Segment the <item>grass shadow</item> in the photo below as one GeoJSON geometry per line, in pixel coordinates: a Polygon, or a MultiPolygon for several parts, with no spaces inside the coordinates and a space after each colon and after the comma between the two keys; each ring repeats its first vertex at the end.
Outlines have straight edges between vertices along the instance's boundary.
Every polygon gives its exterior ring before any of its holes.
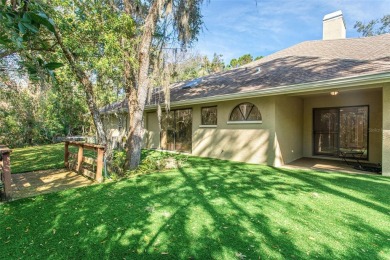
{"type": "Polygon", "coordinates": [[[253,259],[261,258],[284,259],[310,259],[314,258],[331,259],[387,259],[390,255],[389,238],[390,186],[388,180],[377,176],[357,177],[334,173],[304,172],[212,159],[187,157],[185,167],[136,177],[126,180],[87,187],[21,200],[1,205],[0,246],[3,256],[9,259],[20,258],[35,258],[58,259],[77,258],[168,259],[253,259]],[[366,187],[359,190],[366,179],[366,187]]]}

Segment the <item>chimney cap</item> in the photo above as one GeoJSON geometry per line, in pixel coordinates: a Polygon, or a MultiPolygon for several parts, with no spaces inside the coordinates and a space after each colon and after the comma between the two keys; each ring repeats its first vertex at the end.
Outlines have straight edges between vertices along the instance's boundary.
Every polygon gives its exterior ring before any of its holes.
{"type": "Polygon", "coordinates": [[[335,18],[342,16],[340,17],[344,16],[343,15],[341,10],[338,10],[338,11],[328,14],[324,16],[323,21],[325,21],[335,18]]]}

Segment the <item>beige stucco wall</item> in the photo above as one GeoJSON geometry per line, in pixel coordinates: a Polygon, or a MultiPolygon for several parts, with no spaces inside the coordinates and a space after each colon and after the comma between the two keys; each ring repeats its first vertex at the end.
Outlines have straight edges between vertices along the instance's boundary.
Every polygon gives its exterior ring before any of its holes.
{"type": "Polygon", "coordinates": [[[104,129],[105,133],[106,131],[107,138],[109,143],[112,144],[116,142],[126,135],[126,130],[128,126],[128,121],[127,114],[121,113],[119,114],[106,114],[102,117],[104,129]],[[120,131],[119,129],[119,118],[121,118],[122,122],[122,127],[120,131]]]}
{"type": "Polygon", "coordinates": [[[383,87],[383,134],[382,155],[382,175],[389,176],[390,176],[390,84],[387,84],[389,85],[383,87]]]}
{"type": "Polygon", "coordinates": [[[279,166],[293,161],[302,157],[303,153],[302,145],[303,143],[302,136],[303,138],[303,99],[298,97],[278,96],[276,99],[276,112],[275,123],[277,151],[278,151],[277,158],[279,158],[279,166]]]}
{"type": "Polygon", "coordinates": [[[382,162],[382,132],[377,130],[382,128],[382,93],[380,89],[374,89],[372,90],[348,91],[341,91],[337,96],[325,95],[304,98],[303,146],[303,156],[308,157],[313,157],[313,108],[324,108],[335,107],[350,106],[369,105],[369,161],[375,163],[382,162]]]}
{"type": "Polygon", "coordinates": [[[275,142],[275,101],[273,97],[267,97],[261,98],[222,102],[213,104],[207,104],[207,106],[217,105],[218,109],[218,120],[216,128],[201,128],[201,109],[202,105],[193,106],[193,155],[253,163],[257,163],[273,165],[277,164],[275,156],[276,151],[275,142]],[[227,124],[230,114],[234,107],[243,102],[251,102],[257,106],[262,116],[262,124],[227,124]]]}
{"type": "MultiPolygon", "coordinates": [[[[105,132],[106,132],[109,143],[112,144],[115,142],[122,140],[122,138],[126,138],[127,134],[127,131],[129,127],[128,120],[128,113],[113,113],[111,114],[105,114],[102,118],[105,132]],[[119,131],[119,118],[123,119],[122,120],[122,127],[119,131]]],[[[150,149],[159,149],[159,130],[157,118],[157,112],[149,112],[145,114],[144,118],[145,134],[143,140],[143,147],[150,149]]]]}
{"type": "MultiPolygon", "coordinates": [[[[279,151],[278,143],[275,140],[275,97],[266,97],[264,98],[258,98],[235,101],[231,101],[212,103],[205,105],[197,105],[189,107],[180,107],[183,108],[192,108],[193,113],[192,136],[192,154],[198,156],[240,161],[251,163],[256,163],[274,165],[280,165],[279,158],[275,156],[279,151]],[[262,124],[227,124],[230,114],[234,107],[243,102],[250,102],[256,105],[262,114],[262,124]],[[217,128],[205,128],[201,127],[201,108],[207,106],[214,106],[215,104],[218,108],[217,128]]],[[[160,136],[158,132],[157,113],[153,112],[151,113],[146,113],[146,123],[145,148],[158,148],[160,136]]]]}

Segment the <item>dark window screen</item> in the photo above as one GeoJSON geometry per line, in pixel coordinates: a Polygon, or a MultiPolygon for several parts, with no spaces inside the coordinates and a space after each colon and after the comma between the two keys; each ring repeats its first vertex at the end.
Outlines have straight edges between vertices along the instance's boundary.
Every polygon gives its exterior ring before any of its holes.
{"type": "Polygon", "coordinates": [[[339,152],[343,150],[362,150],[366,151],[361,158],[367,159],[368,137],[368,106],[359,106],[357,107],[349,107],[318,109],[314,109],[313,135],[314,141],[314,154],[319,155],[338,155],[339,152]]]}
{"type": "Polygon", "coordinates": [[[201,109],[201,124],[204,125],[217,125],[217,107],[215,106],[213,107],[205,107],[201,109]]]}

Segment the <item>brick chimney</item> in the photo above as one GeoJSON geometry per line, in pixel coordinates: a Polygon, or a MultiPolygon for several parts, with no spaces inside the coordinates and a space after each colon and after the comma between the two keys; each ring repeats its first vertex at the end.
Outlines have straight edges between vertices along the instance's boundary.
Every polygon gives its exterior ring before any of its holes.
{"type": "Polygon", "coordinates": [[[341,10],[325,15],[323,19],[323,40],[342,39],[346,38],[346,28],[342,12],[341,10]]]}

